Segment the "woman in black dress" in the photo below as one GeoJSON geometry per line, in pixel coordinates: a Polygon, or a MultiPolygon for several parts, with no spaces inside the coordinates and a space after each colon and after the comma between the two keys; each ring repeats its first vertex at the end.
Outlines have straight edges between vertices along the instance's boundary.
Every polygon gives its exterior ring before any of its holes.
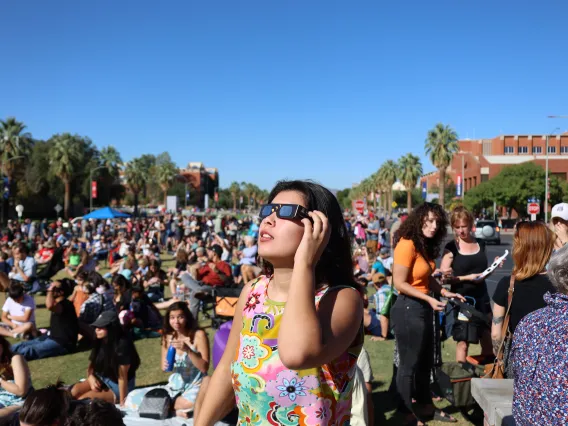
{"type": "MultiPolygon", "coordinates": [[[[463,295],[469,303],[474,305],[477,310],[489,316],[491,312],[490,300],[485,280],[476,278],[487,269],[488,265],[484,242],[475,238],[472,233],[474,222],[474,217],[468,210],[461,206],[453,209],[450,220],[455,239],[446,244],[440,270],[448,272],[452,271],[451,275],[445,282],[451,284],[453,292],[463,295]]],[[[459,309],[454,309],[450,315],[454,315],[454,323],[452,335],[457,344],[456,357],[456,362],[466,362],[469,344],[481,342],[482,356],[492,357],[492,349],[490,329],[484,324],[473,319],[469,320],[459,313],[459,309]]]]}

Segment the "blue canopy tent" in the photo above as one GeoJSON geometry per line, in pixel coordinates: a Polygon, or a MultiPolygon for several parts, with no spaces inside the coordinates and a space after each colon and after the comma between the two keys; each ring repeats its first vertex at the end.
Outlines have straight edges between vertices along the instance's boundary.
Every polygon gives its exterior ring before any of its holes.
{"type": "Polygon", "coordinates": [[[83,219],[107,219],[122,218],[126,218],[130,217],[130,215],[108,207],[106,207],[93,211],[83,217],[83,219]]]}

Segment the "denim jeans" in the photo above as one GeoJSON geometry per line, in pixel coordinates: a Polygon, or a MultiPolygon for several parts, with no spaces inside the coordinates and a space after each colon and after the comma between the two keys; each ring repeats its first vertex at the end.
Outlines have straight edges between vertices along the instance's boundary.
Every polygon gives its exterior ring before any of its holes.
{"type": "Polygon", "coordinates": [[[69,352],[62,346],[54,340],[48,337],[40,336],[40,337],[27,341],[22,342],[12,346],[13,353],[21,355],[28,361],[63,355],[65,355],[69,352]]]}
{"type": "Polygon", "coordinates": [[[190,291],[190,299],[189,305],[190,311],[197,322],[199,310],[200,300],[196,298],[194,294],[200,292],[210,293],[213,289],[213,287],[208,285],[203,284],[197,281],[188,273],[181,273],[180,278],[183,283],[190,291]]]}
{"type": "Polygon", "coordinates": [[[432,404],[430,389],[430,374],[433,363],[434,352],[433,327],[433,310],[427,302],[401,294],[391,310],[391,315],[399,356],[399,365],[396,380],[397,391],[404,406],[399,408],[403,411],[412,413],[412,398],[414,397],[419,405],[432,404]]]}

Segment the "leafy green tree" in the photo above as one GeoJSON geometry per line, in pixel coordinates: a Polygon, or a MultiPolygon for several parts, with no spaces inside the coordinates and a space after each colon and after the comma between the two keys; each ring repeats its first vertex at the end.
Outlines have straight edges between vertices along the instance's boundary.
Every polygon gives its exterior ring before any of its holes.
{"type": "Polygon", "coordinates": [[[412,191],[416,186],[417,181],[423,172],[422,165],[418,157],[410,153],[409,153],[399,159],[398,167],[400,180],[406,188],[407,192],[407,208],[410,213],[412,207],[412,191]]]}
{"type": "MultiPolygon", "coordinates": [[[[458,137],[456,132],[449,126],[438,123],[435,127],[428,132],[425,144],[425,151],[430,157],[432,164],[438,169],[440,182],[446,182],[446,170],[451,163],[454,155],[458,150],[458,137]]],[[[440,191],[439,197],[440,195],[439,204],[444,208],[445,206],[445,195],[444,191],[440,191]]]]}
{"type": "Polygon", "coordinates": [[[483,182],[474,188],[469,190],[464,198],[464,204],[466,208],[475,213],[479,213],[485,208],[492,206],[495,199],[494,187],[494,183],[491,179],[490,181],[483,182]]]}
{"type": "Polygon", "coordinates": [[[138,216],[138,210],[139,196],[140,192],[144,190],[149,176],[149,172],[148,165],[141,156],[140,158],[135,158],[126,165],[125,174],[127,184],[134,196],[134,210],[135,216],[138,216]]]}
{"type": "Polygon", "coordinates": [[[386,207],[390,215],[392,211],[393,192],[392,188],[397,180],[398,172],[398,167],[396,163],[392,160],[387,160],[383,164],[379,170],[379,176],[381,181],[383,182],[386,189],[387,198],[386,201],[387,206],[386,207]]]}
{"type": "MultiPolygon", "coordinates": [[[[397,191],[393,191],[393,201],[396,202],[399,207],[407,205],[408,201],[408,195],[407,191],[401,191],[395,190],[397,191]]],[[[418,187],[411,190],[411,205],[414,206],[423,202],[422,198],[421,191],[418,187]]]]}
{"type": "Polygon", "coordinates": [[[240,195],[241,191],[241,187],[238,182],[234,181],[236,182],[232,182],[229,188],[229,190],[231,197],[233,206],[233,210],[236,210],[237,206],[237,199],[240,195]]]}
{"type": "Polygon", "coordinates": [[[79,173],[85,153],[82,146],[82,137],[68,133],[54,135],[51,139],[52,145],[49,155],[50,161],[50,170],[53,175],[59,177],[63,183],[65,188],[64,205],[64,217],[68,218],[70,213],[71,189],[71,185],[73,180],[79,173]]]}
{"type": "Polygon", "coordinates": [[[157,180],[164,194],[164,206],[167,202],[167,197],[168,191],[171,187],[176,176],[178,176],[178,168],[171,160],[169,161],[160,162],[156,167],[157,180]]]}
{"type": "Polygon", "coordinates": [[[350,187],[345,189],[341,190],[338,191],[336,196],[337,196],[338,201],[343,209],[347,209],[350,210],[352,205],[350,195],[351,191],[350,187]]]}

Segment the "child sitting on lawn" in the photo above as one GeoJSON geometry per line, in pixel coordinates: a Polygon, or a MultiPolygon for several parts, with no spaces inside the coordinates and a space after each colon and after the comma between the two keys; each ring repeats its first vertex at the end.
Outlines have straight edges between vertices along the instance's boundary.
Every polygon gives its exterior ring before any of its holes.
{"type": "Polygon", "coordinates": [[[37,332],[35,322],[35,303],[33,297],[25,294],[23,286],[19,281],[12,280],[8,289],[8,297],[2,308],[2,321],[0,329],[0,336],[11,337],[18,339],[28,336],[37,337],[37,332]]]}
{"type": "Polygon", "coordinates": [[[8,407],[16,407],[20,406],[24,403],[24,399],[31,389],[31,377],[27,362],[21,355],[14,355],[11,350],[10,344],[5,338],[0,336],[0,420],[12,411],[8,407]]]}
{"type": "MultiPolygon", "coordinates": [[[[166,371],[168,366],[166,355],[170,346],[176,349],[175,361],[167,385],[163,388],[167,390],[172,398],[176,397],[173,407],[179,417],[187,417],[187,411],[193,409],[203,379],[206,375],[209,367],[209,342],[206,334],[198,325],[191,314],[187,304],[182,302],[176,302],[169,307],[165,315],[162,339],[161,369],[166,371]]],[[[137,410],[147,392],[154,388],[144,388],[132,391],[128,396],[125,404],[128,408],[137,410]]]]}

